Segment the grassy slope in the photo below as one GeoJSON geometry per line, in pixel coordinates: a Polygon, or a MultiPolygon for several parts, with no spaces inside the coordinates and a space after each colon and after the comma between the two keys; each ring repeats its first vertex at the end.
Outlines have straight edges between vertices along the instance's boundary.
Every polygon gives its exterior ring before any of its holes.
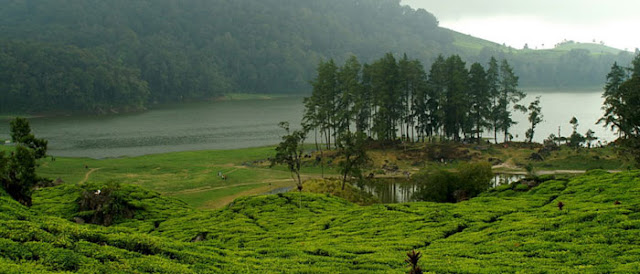
{"type": "Polygon", "coordinates": [[[508,50],[508,47],[503,46],[497,43],[479,38],[469,35],[457,32],[453,30],[449,30],[449,32],[452,36],[454,40],[454,45],[460,50],[468,54],[478,54],[484,47],[503,50],[508,50]]]}
{"type": "MultiPolygon", "coordinates": [[[[233,205],[220,211],[191,211],[178,205],[165,209],[179,212],[182,217],[170,217],[156,227],[147,225],[144,221],[135,221],[135,226],[126,223],[107,228],[76,224],[54,217],[43,217],[36,209],[28,210],[4,196],[0,197],[0,271],[37,272],[69,270],[83,272],[143,271],[174,272],[302,272],[309,273],[340,272],[370,272],[404,273],[407,269],[403,262],[406,251],[416,249],[425,254],[420,264],[425,269],[439,273],[557,272],[569,273],[638,272],[640,267],[640,203],[637,198],[640,191],[640,171],[611,174],[600,171],[593,171],[574,179],[549,181],[528,191],[514,191],[506,186],[461,204],[414,203],[360,207],[337,198],[324,195],[294,193],[244,198],[235,201],[233,205]],[[206,241],[194,243],[189,242],[198,234],[206,235],[206,241]],[[565,205],[564,210],[558,210],[556,205],[561,200],[565,205]]],[[[161,202],[162,197],[152,197],[146,203],[161,202]]],[[[45,191],[62,191],[62,186],[45,191]]],[[[162,215],[160,210],[149,217],[162,215]]]]}
{"type": "MultiPolygon", "coordinates": [[[[284,167],[269,168],[267,159],[275,154],[274,147],[253,148],[232,150],[198,151],[182,152],[100,160],[84,158],[68,158],[60,157],[53,161],[49,159],[40,160],[38,170],[40,176],[54,179],[59,178],[67,183],[74,184],[86,181],[103,182],[113,180],[125,183],[138,185],[148,189],[181,199],[194,207],[207,208],[217,208],[221,206],[216,200],[246,192],[253,194],[264,193],[279,187],[295,186],[290,174],[284,167]],[[218,172],[228,175],[227,180],[223,180],[218,177],[218,172]]],[[[309,164],[305,169],[305,178],[316,177],[321,173],[320,167],[309,164]]],[[[324,173],[335,174],[335,169],[327,168],[324,173]]]]}
{"type": "Polygon", "coordinates": [[[596,54],[596,55],[605,53],[614,54],[619,54],[622,50],[614,48],[608,46],[595,43],[562,43],[553,49],[559,51],[569,51],[575,49],[584,49],[589,50],[592,54],[596,54]]]}
{"type": "Polygon", "coordinates": [[[243,184],[262,185],[267,185],[272,182],[288,181],[289,173],[276,169],[267,169],[259,167],[251,167],[253,160],[266,159],[273,154],[273,147],[263,147],[250,149],[236,150],[184,152],[143,156],[139,157],[110,159],[101,160],[77,158],[57,158],[56,161],[43,160],[37,172],[42,176],[52,178],[60,178],[68,183],[79,183],[87,179],[93,181],[104,181],[113,180],[142,186],[169,196],[175,196],[197,207],[206,207],[206,203],[216,197],[222,189],[227,194],[233,194],[246,190],[246,186],[234,186],[243,184]],[[217,175],[219,171],[228,175],[228,180],[223,181],[217,175]],[[87,174],[91,169],[95,169],[87,178],[87,174]]]}
{"type": "Polygon", "coordinates": [[[463,52],[469,54],[478,54],[484,47],[504,51],[513,51],[517,53],[544,56],[552,56],[567,52],[576,49],[582,49],[590,51],[592,55],[609,54],[619,54],[622,50],[595,43],[561,43],[552,49],[544,49],[540,50],[528,49],[510,49],[510,48],[497,43],[454,31],[455,30],[449,30],[449,32],[452,36],[454,40],[454,45],[463,52]]]}
{"type": "MultiPolygon", "coordinates": [[[[273,147],[264,147],[233,150],[182,152],[136,157],[98,160],[82,158],[56,158],[57,161],[41,160],[38,172],[41,176],[54,179],[60,178],[70,185],[86,181],[102,182],[114,180],[124,183],[138,185],[165,195],[181,199],[193,207],[209,209],[220,208],[240,196],[260,194],[281,187],[290,187],[295,185],[288,171],[282,166],[269,168],[267,159],[275,154],[273,147]],[[229,176],[225,182],[217,176],[218,170],[229,176]]],[[[578,152],[568,149],[556,151],[544,162],[531,162],[539,170],[570,169],[583,170],[596,168],[609,170],[626,169],[623,162],[618,159],[611,148],[584,150],[578,152]]],[[[379,174],[386,161],[397,164],[400,169],[413,173],[424,166],[438,166],[446,168],[456,168],[457,164],[467,159],[454,160],[444,165],[437,161],[425,161],[426,156],[423,145],[411,145],[406,150],[371,150],[369,154],[373,161],[367,171],[379,174]]],[[[475,145],[457,147],[461,155],[475,161],[485,161],[490,158],[497,158],[521,167],[514,170],[523,171],[522,167],[529,162],[528,157],[536,150],[524,148],[505,148],[493,145],[484,150],[477,150],[475,145]]],[[[318,178],[322,172],[321,167],[313,164],[315,157],[310,157],[303,168],[303,178],[318,178]]],[[[336,164],[339,160],[334,160],[332,166],[325,168],[325,176],[336,177],[336,164]]],[[[328,160],[334,156],[335,152],[324,152],[328,160]]],[[[500,171],[514,171],[513,167],[500,171]]],[[[0,146],[1,150],[9,147],[0,146]]]]}

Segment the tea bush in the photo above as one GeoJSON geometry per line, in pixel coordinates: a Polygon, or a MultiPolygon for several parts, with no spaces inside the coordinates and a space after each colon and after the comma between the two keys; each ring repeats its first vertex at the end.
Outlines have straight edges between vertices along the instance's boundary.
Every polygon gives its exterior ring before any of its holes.
{"type": "MultiPolygon", "coordinates": [[[[0,273],[57,273],[64,272],[93,273],[253,273],[281,272],[298,273],[407,273],[406,254],[413,250],[423,255],[418,266],[426,272],[447,273],[612,273],[637,273],[640,269],[640,205],[637,196],[640,191],[640,171],[611,174],[597,170],[574,178],[554,178],[521,193],[506,187],[482,193],[476,197],[456,204],[424,202],[363,206],[358,206],[338,197],[311,193],[290,193],[239,198],[231,205],[219,211],[201,211],[181,208],[181,203],[135,189],[127,197],[137,196],[144,209],[140,215],[108,227],[90,224],[77,224],[66,218],[47,216],[43,212],[65,211],[64,206],[48,211],[37,203],[49,200],[38,191],[32,210],[0,193],[0,273]],[[561,212],[556,205],[560,200],[566,205],[561,212]]],[[[76,195],[62,187],[55,187],[54,191],[76,195]]]]}

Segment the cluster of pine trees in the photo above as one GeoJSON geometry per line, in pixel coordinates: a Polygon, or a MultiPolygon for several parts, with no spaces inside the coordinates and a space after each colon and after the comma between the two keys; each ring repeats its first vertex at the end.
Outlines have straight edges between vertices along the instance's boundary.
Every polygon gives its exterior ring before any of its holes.
{"type": "Polygon", "coordinates": [[[640,105],[640,53],[637,54],[630,67],[624,67],[614,63],[608,76],[603,96],[605,99],[603,106],[605,113],[598,123],[603,123],[605,127],[609,127],[613,130],[617,130],[620,137],[616,142],[624,146],[626,151],[636,159],[636,163],[640,165],[640,108],[637,107],[640,105]]]}
{"type": "Polygon", "coordinates": [[[312,82],[313,90],[312,95],[304,100],[305,108],[303,127],[307,130],[314,130],[322,136],[328,147],[342,135],[355,131],[381,141],[394,141],[399,137],[406,140],[434,140],[438,137],[456,141],[475,139],[479,141],[484,131],[488,129],[494,132],[494,138],[497,143],[497,132],[503,132],[505,141],[510,139],[509,129],[516,123],[512,118],[513,110],[523,108],[516,104],[525,97],[524,93],[518,90],[518,78],[506,59],[499,63],[495,58],[491,57],[486,70],[480,63],[473,63],[468,70],[465,62],[457,54],[446,58],[439,56],[432,65],[428,73],[418,59],[410,60],[406,54],[398,60],[390,52],[371,64],[361,64],[354,55],[340,67],[332,60],[322,62],[318,65],[316,78],[312,82]]]}
{"type": "Polygon", "coordinates": [[[604,116],[597,123],[603,123],[605,127],[609,127],[613,130],[617,130],[621,137],[627,138],[632,137],[636,137],[640,138],[640,110],[637,108],[640,103],[640,54],[638,54],[632,63],[632,67],[624,67],[614,63],[607,77],[607,81],[603,96],[605,100],[603,108],[605,112],[604,116]]]}

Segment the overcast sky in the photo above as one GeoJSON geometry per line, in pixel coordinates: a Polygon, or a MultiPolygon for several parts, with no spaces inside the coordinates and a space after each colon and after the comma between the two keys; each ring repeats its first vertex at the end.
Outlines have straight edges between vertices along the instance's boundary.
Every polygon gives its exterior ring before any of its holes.
{"type": "Polygon", "coordinates": [[[565,39],[583,42],[604,41],[606,45],[622,49],[633,50],[640,47],[640,36],[637,30],[640,26],[640,1],[636,0],[537,0],[533,1],[509,0],[402,0],[402,4],[409,5],[415,8],[423,8],[432,13],[438,18],[441,26],[499,43],[505,43],[516,48],[522,48],[526,42],[530,48],[540,47],[548,48],[565,39]]]}

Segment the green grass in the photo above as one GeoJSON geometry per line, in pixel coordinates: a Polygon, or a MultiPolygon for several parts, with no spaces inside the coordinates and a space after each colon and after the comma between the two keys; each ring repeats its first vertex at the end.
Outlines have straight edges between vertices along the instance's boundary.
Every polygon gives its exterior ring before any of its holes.
{"type": "Polygon", "coordinates": [[[190,205],[194,207],[201,208],[207,208],[207,203],[209,202],[218,200],[228,196],[230,196],[259,187],[260,186],[264,186],[264,184],[249,184],[251,185],[232,186],[228,188],[220,189],[206,190],[200,191],[193,193],[178,193],[170,195],[170,196],[186,202],[190,205]]]}
{"type": "MultiPolygon", "coordinates": [[[[263,147],[235,150],[183,152],[101,160],[82,158],[67,158],[59,157],[54,161],[47,159],[40,160],[37,172],[41,176],[55,179],[60,178],[67,183],[75,184],[83,181],[89,172],[93,170],[88,177],[88,181],[101,182],[115,180],[124,183],[137,185],[170,196],[175,195],[194,206],[200,206],[204,204],[202,191],[212,194],[211,188],[224,188],[239,184],[249,184],[256,186],[262,183],[274,180],[282,180],[290,178],[289,173],[281,169],[271,169],[264,165],[254,164],[255,160],[265,160],[274,154],[274,147],[263,147]],[[222,180],[218,175],[219,171],[228,176],[228,180],[222,180]]],[[[235,188],[235,190],[247,190],[247,187],[235,188]]],[[[221,197],[220,193],[210,197],[221,197]]],[[[224,190],[228,194],[234,191],[224,190]]]]}
{"type": "Polygon", "coordinates": [[[476,55],[481,52],[483,48],[488,48],[495,49],[507,52],[508,48],[500,44],[486,40],[461,33],[451,30],[450,32],[454,40],[453,44],[459,49],[468,54],[476,55]]]}
{"type": "Polygon", "coordinates": [[[240,198],[224,210],[212,211],[192,210],[161,196],[135,188],[129,190],[146,208],[137,213],[137,219],[105,228],[92,225],[79,225],[47,214],[68,218],[69,208],[52,206],[73,196],[73,190],[66,186],[40,190],[41,195],[32,209],[20,206],[0,191],[0,270],[30,273],[71,271],[75,272],[252,273],[273,272],[304,273],[405,273],[409,270],[404,261],[406,252],[414,249],[424,254],[419,264],[424,270],[439,273],[602,273],[614,272],[637,273],[640,269],[640,203],[637,198],[640,193],[640,171],[611,174],[597,170],[577,177],[547,181],[534,188],[507,186],[493,190],[471,200],[457,204],[417,203],[359,206],[330,195],[295,193],[240,198]],[[200,242],[190,242],[199,235],[205,240],[200,242]],[[560,211],[556,204],[561,201],[566,205],[560,211]]]}
{"type": "MultiPolygon", "coordinates": [[[[270,182],[288,180],[292,178],[285,166],[270,167],[267,159],[275,154],[273,146],[265,147],[231,150],[182,152],[110,159],[69,158],[59,157],[54,161],[48,158],[40,160],[37,172],[41,176],[53,179],[60,178],[67,183],[74,184],[84,181],[103,182],[114,180],[124,183],[137,185],[166,195],[178,197],[193,206],[208,209],[214,200],[224,198],[226,194],[233,195],[263,186],[270,182]],[[228,176],[228,180],[224,181],[217,176],[219,171],[228,176]]],[[[522,171],[522,167],[531,162],[537,170],[570,170],[605,169],[610,170],[625,169],[629,164],[618,158],[615,151],[610,148],[575,151],[567,148],[555,152],[543,162],[532,162],[527,159],[537,149],[529,148],[503,148],[499,146],[490,146],[485,150],[476,150],[474,145],[457,147],[461,155],[467,155],[473,161],[485,161],[490,158],[498,158],[505,162],[511,162],[522,171]]],[[[468,159],[453,159],[444,164],[437,161],[428,161],[424,152],[425,144],[416,144],[408,147],[406,152],[402,149],[372,150],[368,153],[372,159],[365,172],[379,173],[386,161],[397,164],[400,169],[414,173],[421,168],[435,166],[440,168],[455,169],[468,159]]],[[[303,179],[319,178],[323,172],[321,165],[315,163],[315,154],[309,159],[305,159],[302,170],[303,179]]],[[[337,167],[340,157],[334,158],[335,152],[325,151],[326,161],[332,164],[325,164],[324,171],[325,177],[338,177],[339,171],[337,167]]],[[[0,150],[11,151],[12,147],[0,146],[0,150]]]]}
{"type": "Polygon", "coordinates": [[[593,55],[606,54],[604,53],[617,55],[624,50],[618,49],[604,45],[595,43],[561,43],[556,47],[552,50],[559,51],[570,51],[576,49],[582,49],[589,50],[593,55]]]}

